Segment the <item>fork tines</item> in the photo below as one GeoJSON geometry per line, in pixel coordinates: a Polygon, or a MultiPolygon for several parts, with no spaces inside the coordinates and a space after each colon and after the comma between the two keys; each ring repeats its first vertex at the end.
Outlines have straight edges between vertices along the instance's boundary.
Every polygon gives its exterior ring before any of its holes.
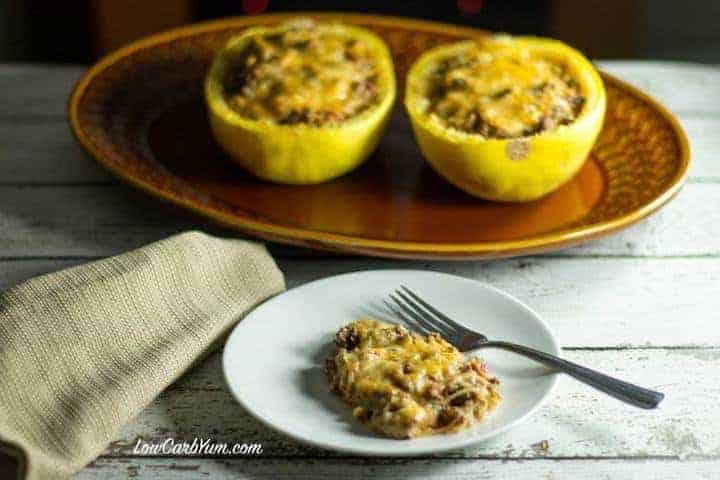
{"type": "Polygon", "coordinates": [[[422,333],[426,333],[436,332],[449,339],[453,338],[463,327],[455,322],[432,306],[426,302],[406,286],[402,286],[389,295],[391,302],[385,301],[386,306],[412,328],[422,333]]]}

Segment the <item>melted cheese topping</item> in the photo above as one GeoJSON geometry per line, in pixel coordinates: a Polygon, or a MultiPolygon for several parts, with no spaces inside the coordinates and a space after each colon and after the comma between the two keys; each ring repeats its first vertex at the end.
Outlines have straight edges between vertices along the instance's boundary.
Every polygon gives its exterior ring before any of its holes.
{"type": "Polygon", "coordinates": [[[337,353],[326,361],[326,368],[332,389],[353,407],[353,415],[376,432],[397,438],[410,438],[430,433],[451,432],[470,425],[478,421],[499,402],[498,380],[489,375],[483,363],[477,358],[469,359],[435,333],[424,337],[410,332],[402,326],[385,324],[374,320],[362,319],[343,327],[336,336],[337,353]]]}
{"type": "Polygon", "coordinates": [[[247,118],[268,120],[283,124],[295,124],[300,123],[319,125],[336,123],[358,114],[370,106],[377,96],[376,68],[371,53],[365,44],[361,41],[334,33],[324,32],[313,23],[308,21],[295,24],[282,33],[253,38],[226,83],[226,94],[230,107],[247,118]]]}
{"type": "Polygon", "coordinates": [[[584,101],[576,81],[570,76],[563,65],[534,55],[526,49],[510,48],[478,48],[441,61],[429,80],[429,112],[447,126],[466,132],[479,134],[489,138],[512,138],[531,135],[572,122],[579,113],[584,101]]]}

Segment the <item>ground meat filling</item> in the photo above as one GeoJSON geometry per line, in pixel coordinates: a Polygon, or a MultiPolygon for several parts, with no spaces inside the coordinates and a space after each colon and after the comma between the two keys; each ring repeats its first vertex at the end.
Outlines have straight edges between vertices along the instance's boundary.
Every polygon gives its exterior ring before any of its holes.
{"type": "Polygon", "coordinates": [[[474,49],[441,61],[429,78],[429,100],[428,113],[447,126],[468,133],[478,134],[488,138],[515,138],[532,135],[571,123],[579,114],[585,101],[577,82],[568,72],[564,65],[533,56],[529,51],[505,50],[489,51],[474,49]]]}
{"type": "Polygon", "coordinates": [[[231,108],[244,117],[256,120],[268,120],[281,124],[304,124],[318,126],[339,123],[359,114],[371,106],[378,97],[377,68],[370,51],[365,43],[336,33],[326,32],[307,22],[280,33],[253,38],[230,72],[225,82],[226,98],[231,108]]]}
{"type": "Polygon", "coordinates": [[[421,336],[409,331],[403,326],[386,324],[368,319],[361,319],[341,328],[335,337],[336,353],[326,359],[325,368],[331,390],[352,406],[354,416],[374,431],[394,438],[410,438],[428,434],[453,432],[478,422],[499,403],[498,380],[488,372],[483,362],[477,358],[468,358],[436,334],[421,336]]]}

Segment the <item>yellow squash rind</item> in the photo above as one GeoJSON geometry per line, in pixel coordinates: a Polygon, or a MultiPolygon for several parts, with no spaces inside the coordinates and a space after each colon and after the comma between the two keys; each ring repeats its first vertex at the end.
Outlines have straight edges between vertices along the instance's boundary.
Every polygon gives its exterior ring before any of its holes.
{"type": "Polygon", "coordinates": [[[280,32],[288,26],[249,28],[240,35],[231,39],[217,55],[206,78],[205,93],[212,132],[220,145],[236,162],[260,178],[279,183],[296,184],[312,184],[327,181],[351,171],[363,162],[375,149],[386,126],[396,95],[394,68],[388,48],[378,36],[362,28],[338,24],[318,24],[317,29],[335,32],[365,42],[374,54],[378,67],[378,81],[379,91],[378,102],[362,113],[337,125],[319,127],[306,125],[282,125],[265,120],[254,120],[243,117],[231,109],[226,103],[223,88],[223,80],[234,57],[243,51],[249,40],[255,36],[280,32]]]}
{"type": "Polygon", "coordinates": [[[425,78],[439,60],[479,45],[483,48],[483,42],[468,41],[438,47],[422,55],[415,63],[408,74],[405,103],[417,141],[424,156],[433,169],[451,183],[472,195],[493,201],[520,202],[535,200],[555,190],[575,175],[585,161],[601,129],[605,113],[606,97],[602,80],[593,66],[580,52],[558,41],[534,37],[505,37],[487,40],[491,48],[526,48],[535,54],[562,62],[577,81],[586,100],[579,115],[572,123],[536,135],[514,139],[486,139],[479,135],[462,132],[445,126],[426,113],[425,78]]]}

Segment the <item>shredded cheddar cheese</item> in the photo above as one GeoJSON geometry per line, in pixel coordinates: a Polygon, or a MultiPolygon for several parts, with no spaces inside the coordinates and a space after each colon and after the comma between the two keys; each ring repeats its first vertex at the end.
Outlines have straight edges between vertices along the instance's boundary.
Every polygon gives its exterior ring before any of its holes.
{"type": "Polygon", "coordinates": [[[429,79],[429,113],[451,128],[466,132],[479,134],[488,138],[513,138],[531,135],[572,122],[579,113],[584,101],[577,83],[562,64],[531,54],[527,49],[507,48],[484,48],[479,47],[441,61],[429,79]]]}
{"type": "Polygon", "coordinates": [[[305,21],[293,25],[284,32],[253,39],[226,81],[226,94],[230,107],[247,118],[272,121],[282,124],[299,124],[322,125],[340,122],[366,110],[376,99],[378,92],[376,77],[377,73],[370,49],[361,41],[337,33],[321,32],[312,21],[305,21]]]}

